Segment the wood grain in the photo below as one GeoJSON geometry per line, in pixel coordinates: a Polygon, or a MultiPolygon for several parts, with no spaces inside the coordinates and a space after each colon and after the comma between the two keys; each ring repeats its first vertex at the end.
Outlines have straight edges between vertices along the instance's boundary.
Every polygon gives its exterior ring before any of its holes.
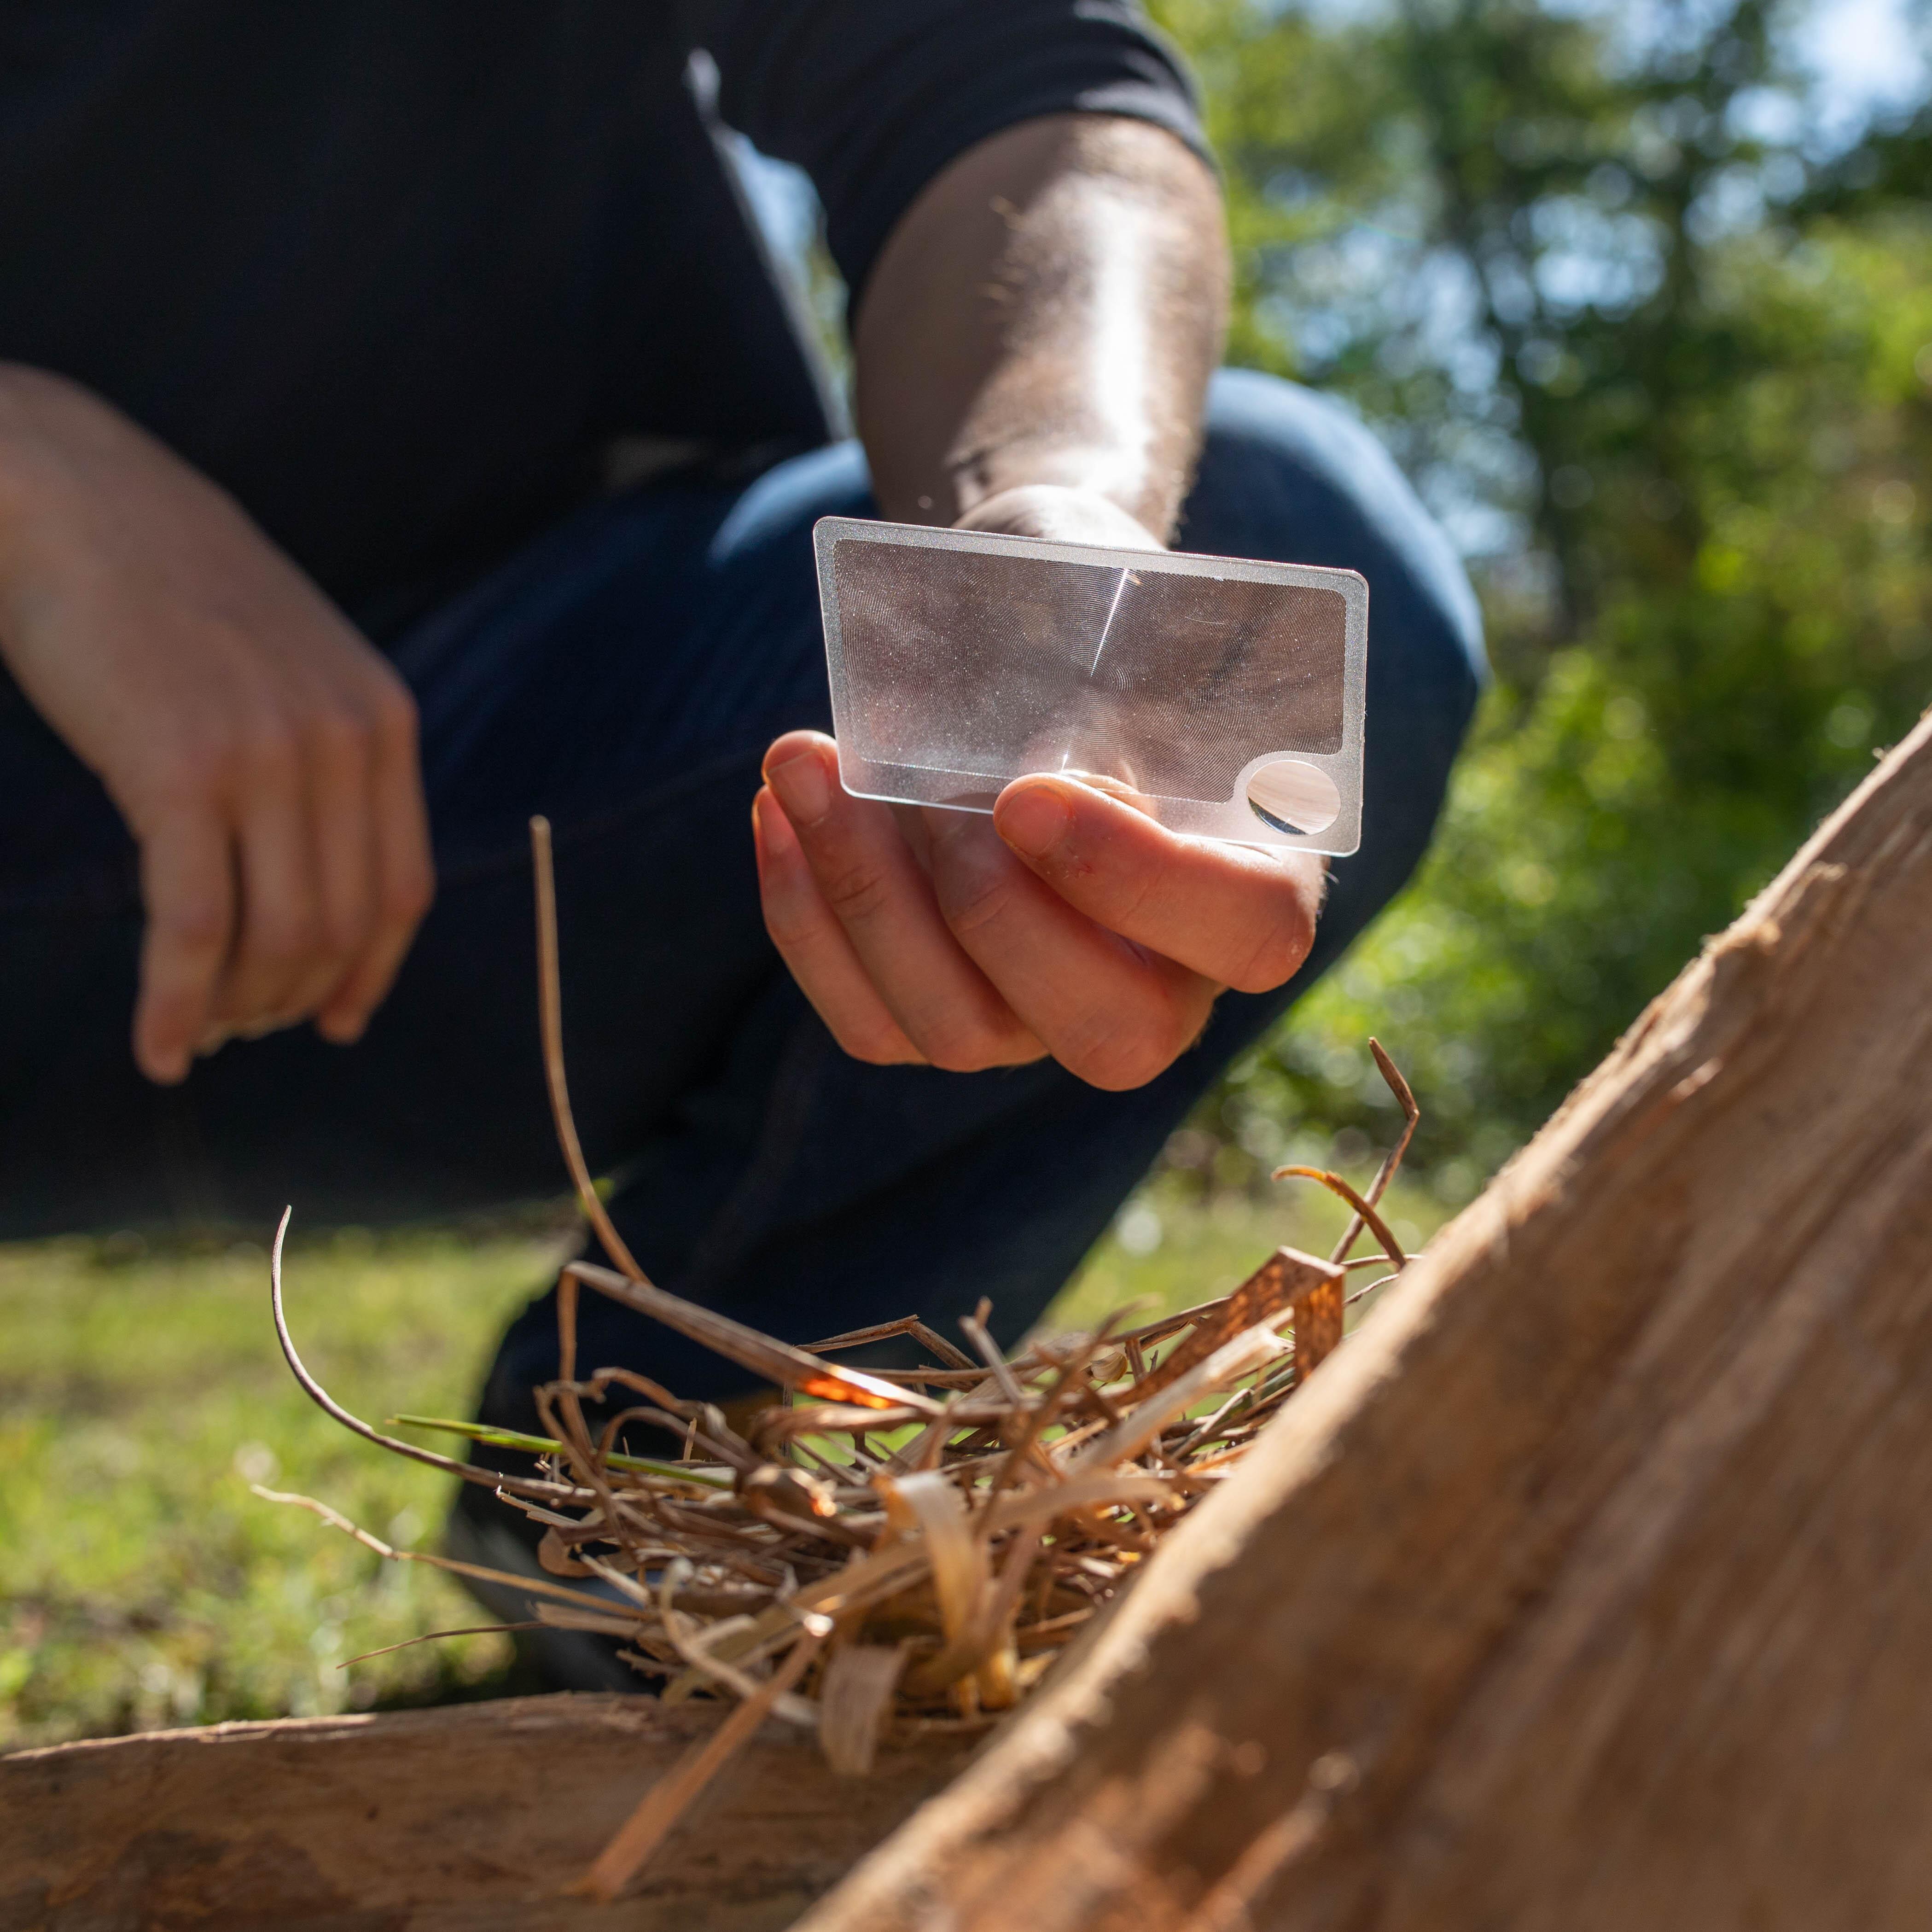
{"type": "Polygon", "coordinates": [[[810,1932],[1228,1932],[1249,1925],[1306,1932],[1785,1932],[1920,1928],[1932,1919],[1932,726],[1921,724],[1750,908],[1648,1010],[1534,1142],[1388,1293],[1374,1320],[1310,1379],[1231,1482],[1176,1532],[1127,1599],[986,1754],[802,1922],[810,1932]]]}
{"type": "Polygon", "coordinates": [[[974,1742],[956,1736],[886,1744],[868,1779],[828,1774],[812,1739],[770,1726],[678,1828],[632,1897],[607,1906],[562,1898],[650,1784],[724,1714],[718,1706],[664,1708],[652,1698],[560,1695],[386,1715],[240,1724],[79,1744],[0,1758],[0,1932],[776,1932],[949,1777],[974,1742]]]}

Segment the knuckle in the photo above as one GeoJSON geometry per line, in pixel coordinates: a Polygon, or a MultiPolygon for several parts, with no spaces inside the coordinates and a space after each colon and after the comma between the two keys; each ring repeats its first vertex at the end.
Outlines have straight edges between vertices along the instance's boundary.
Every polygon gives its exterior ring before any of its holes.
{"type": "Polygon", "coordinates": [[[928,1063],[935,1068],[950,1072],[966,1074],[985,1071],[999,1063],[983,1052],[976,1052],[956,1046],[928,1048],[926,1056],[928,1063]]]}
{"type": "Polygon", "coordinates": [[[1310,949],[1312,937],[1306,921],[1298,914],[1284,911],[1266,920],[1255,934],[1245,957],[1237,969],[1228,974],[1226,982],[1238,992],[1255,993],[1271,991],[1286,981],[1302,965],[1310,949]]]}
{"type": "Polygon", "coordinates": [[[980,1016],[968,1021],[928,1028],[919,1042],[930,1064],[950,1072],[975,1072],[1014,1064],[1028,1058],[1022,1034],[1016,1022],[1004,1024],[980,1016]]]}
{"type": "Polygon", "coordinates": [[[306,716],[303,733],[312,754],[320,762],[344,767],[357,767],[366,764],[373,749],[374,730],[370,720],[347,706],[331,703],[316,707],[306,716]]]}
{"type": "Polygon", "coordinates": [[[942,916],[952,935],[962,940],[999,919],[1011,902],[1012,889],[1006,881],[996,878],[979,882],[965,889],[949,893],[941,907],[942,916]]]}
{"type": "Polygon", "coordinates": [[[316,950],[328,958],[340,961],[359,951],[367,938],[370,924],[364,907],[352,904],[332,904],[325,909],[317,923],[316,950]]]}
{"type": "Polygon", "coordinates": [[[434,896],[434,873],[426,860],[420,860],[386,874],[379,896],[379,913],[386,923],[413,926],[428,911],[434,896]]]}
{"type": "Polygon", "coordinates": [[[1005,1064],[1006,1058],[1001,1050],[1001,1043],[990,1034],[961,1033],[938,1038],[926,1044],[926,1056],[933,1066],[950,1072],[966,1073],[980,1072],[1005,1064]]]}
{"type": "Polygon", "coordinates": [[[820,880],[820,888],[827,904],[842,921],[862,924],[875,918],[886,909],[890,899],[890,881],[887,875],[876,868],[862,863],[854,863],[831,869],[830,875],[820,880]]]}
{"type": "Polygon", "coordinates": [[[199,753],[186,747],[170,747],[155,753],[146,790],[153,806],[162,810],[181,810],[197,805],[218,788],[224,773],[225,758],[218,758],[206,749],[199,753]]]}
{"type": "Polygon", "coordinates": [[[1090,1054],[1086,1064],[1076,1070],[1088,1083],[1104,1091],[1120,1092],[1136,1090],[1146,1084],[1161,1071],[1163,1064],[1138,1046],[1110,1045],[1090,1054]]]}
{"type": "Polygon", "coordinates": [[[848,1055],[864,1064],[883,1066],[906,1062],[909,1058],[904,1039],[892,1026],[847,1023],[835,1030],[835,1037],[848,1055]]]}
{"type": "Polygon", "coordinates": [[[1088,1084],[1106,1091],[1126,1091],[1144,1086],[1166,1070],[1185,1043],[1170,1015],[1136,1024],[1118,1024],[1097,1030],[1070,1050],[1064,1059],[1069,1069],[1088,1084]]]}
{"type": "Polygon", "coordinates": [[[238,741],[233,732],[205,725],[188,733],[172,736],[149,748],[144,782],[140,785],[142,803],[157,813],[175,813],[206,809],[232,790],[240,771],[238,741]]]}
{"type": "Polygon", "coordinates": [[[790,953],[802,944],[807,934],[807,922],[794,905],[767,894],[762,909],[764,921],[768,936],[781,952],[790,953]]]}
{"type": "Polygon", "coordinates": [[[269,715],[254,720],[230,762],[249,776],[279,780],[292,776],[300,764],[302,752],[299,734],[289,721],[278,715],[269,715]]]}
{"type": "Polygon", "coordinates": [[[274,968],[288,968],[305,962],[322,949],[322,921],[314,912],[291,909],[257,920],[250,934],[248,950],[262,964],[274,968]]]}
{"type": "Polygon", "coordinates": [[[1142,872],[1114,881],[1100,915],[1103,922],[1116,932],[1125,932],[1138,926],[1150,913],[1157,880],[1150,873],[1142,872]]]}
{"type": "Polygon", "coordinates": [[[227,910],[217,894],[194,892],[170,901],[156,909],[152,918],[154,935],[176,951],[208,954],[223,948],[227,938],[227,910]]]}
{"type": "Polygon", "coordinates": [[[796,890],[776,890],[767,888],[762,896],[761,910],[766,932],[775,945],[789,956],[806,949],[818,930],[812,905],[796,890]]]}
{"type": "Polygon", "coordinates": [[[418,709],[412,694],[400,677],[389,673],[380,680],[372,699],[372,718],[375,731],[387,744],[415,746],[419,727],[418,709]]]}

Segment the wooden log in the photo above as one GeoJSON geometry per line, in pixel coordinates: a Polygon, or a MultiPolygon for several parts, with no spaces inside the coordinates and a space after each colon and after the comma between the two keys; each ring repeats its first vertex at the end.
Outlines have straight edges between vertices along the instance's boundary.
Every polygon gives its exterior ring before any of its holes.
{"type": "Polygon", "coordinates": [[[718,1706],[664,1707],[651,1698],[562,1695],[382,1715],[248,1724],[82,1743],[0,1758],[0,1932],[138,1932],[191,1926],[202,1932],[771,1932],[786,1924],[951,1774],[974,1741],[956,1734],[888,1742],[871,1778],[832,1778],[810,1738],[770,1726],[680,1826],[631,1898],[607,1906],[563,1897],[646,1788],[724,1714],[718,1706]]]}
{"type": "Polygon", "coordinates": [[[1822,1932],[1922,1928],[1932,1917],[1932,724],[1921,724],[1739,920],[1657,1000],[1546,1129],[1393,1289],[1371,1323],[1312,1377],[1234,1478],[1165,1545],[1132,1594],[978,1761],[802,1922],[810,1932],[1230,1932],[1246,1926],[1357,1932],[1822,1932]]]}

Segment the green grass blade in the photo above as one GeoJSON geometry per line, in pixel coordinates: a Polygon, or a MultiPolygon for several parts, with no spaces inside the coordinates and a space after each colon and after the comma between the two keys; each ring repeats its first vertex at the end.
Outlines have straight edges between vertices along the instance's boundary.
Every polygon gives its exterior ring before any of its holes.
{"type": "MultiPolygon", "coordinates": [[[[390,1423],[456,1435],[487,1446],[501,1448],[536,1455],[562,1454],[563,1445],[553,1438],[488,1425],[406,1414],[389,1418],[390,1423]]],[[[613,1452],[606,1460],[611,1469],[655,1474],[701,1486],[730,1492],[734,1486],[732,1479],[700,1472],[693,1467],[613,1452]]]]}

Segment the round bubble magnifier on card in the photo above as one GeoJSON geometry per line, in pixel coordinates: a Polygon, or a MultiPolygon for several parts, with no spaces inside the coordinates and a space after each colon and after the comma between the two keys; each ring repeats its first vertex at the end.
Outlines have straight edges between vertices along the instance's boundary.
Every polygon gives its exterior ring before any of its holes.
{"type": "Polygon", "coordinates": [[[844,788],[857,796],[988,812],[1006,784],[1028,773],[1064,772],[1126,794],[1172,830],[1242,844],[1347,855],[1360,843],[1368,586],[1357,573],[1319,567],[1075,544],[828,517],[814,530],[835,730],[844,788]]]}

